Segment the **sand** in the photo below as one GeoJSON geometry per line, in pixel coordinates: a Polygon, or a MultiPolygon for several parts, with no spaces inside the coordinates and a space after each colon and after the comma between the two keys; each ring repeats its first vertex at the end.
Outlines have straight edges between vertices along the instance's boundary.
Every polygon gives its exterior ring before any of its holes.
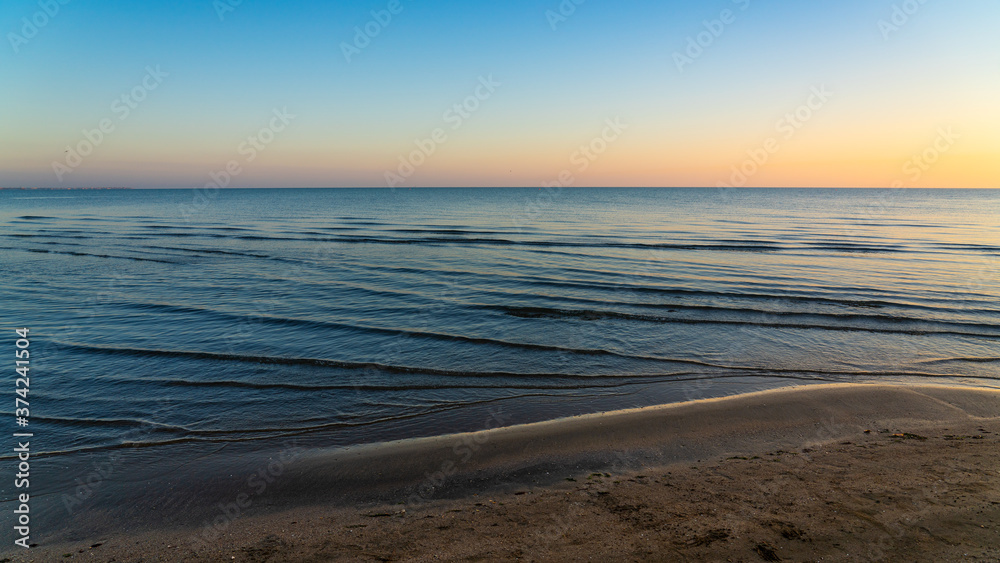
{"type": "Polygon", "coordinates": [[[269,492],[288,501],[269,510],[248,510],[212,529],[204,519],[122,535],[110,532],[3,554],[13,561],[338,561],[496,561],[1000,561],[1000,391],[926,386],[827,385],[802,387],[484,431],[326,452],[308,452],[300,456],[269,492]]]}

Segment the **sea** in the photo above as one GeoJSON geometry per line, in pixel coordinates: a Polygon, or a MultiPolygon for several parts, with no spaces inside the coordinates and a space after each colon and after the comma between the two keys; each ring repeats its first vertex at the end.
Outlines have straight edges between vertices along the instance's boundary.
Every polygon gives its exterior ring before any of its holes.
{"type": "MultiPolygon", "coordinates": [[[[310,450],[481,430],[489,420],[514,425],[598,412],[718,397],[793,385],[845,382],[953,385],[1000,388],[1000,190],[848,189],[529,189],[458,188],[446,189],[0,190],[1,350],[9,359],[3,426],[11,432],[31,432],[32,496],[53,522],[109,500],[112,482],[177,483],[182,471],[208,473],[216,462],[231,468],[290,442],[310,450]],[[29,366],[28,391],[17,396],[15,367],[29,366]],[[15,352],[28,349],[31,363],[15,366],[15,352]]],[[[12,476],[0,483],[0,504],[6,512],[17,494],[12,476]]],[[[16,466],[13,442],[0,456],[3,467],[16,466]]]]}

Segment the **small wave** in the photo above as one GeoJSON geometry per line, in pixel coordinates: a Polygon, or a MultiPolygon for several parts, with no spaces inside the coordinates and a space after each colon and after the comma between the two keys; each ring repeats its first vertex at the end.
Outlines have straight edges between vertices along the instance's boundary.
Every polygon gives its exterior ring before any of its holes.
{"type": "Polygon", "coordinates": [[[34,243],[37,244],[50,245],[57,246],[87,246],[86,244],[78,243],[74,243],[62,241],[40,241],[34,243]]]}
{"type": "MultiPolygon", "coordinates": [[[[294,237],[281,237],[258,235],[241,235],[233,237],[233,238],[241,240],[262,240],[285,241],[307,241],[326,240],[324,239],[296,238],[294,237]]],[[[218,237],[222,235],[214,235],[218,237]]]]}
{"type": "Polygon", "coordinates": [[[478,237],[433,237],[411,238],[344,236],[336,236],[329,241],[346,243],[365,244],[419,245],[459,244],[505,246],[540,247],[611,248],[678,250],[746,252],[770,252],[782,250],[782,246],[774,244],[688,244],[666,243],[592,242],[581,241],[577,242],[561,241],[520,240],[478,237]]]}
{"type": "Polygon", "coordinates": [[[142,311],[158,311],[170,313],[191,314],[212,314],[224,316],[227,318],[236,318],[238,315],[202,308],[162,303],[134,302],[117,302],[112,304],[139,310],[142,311]]]}
{"type": "MultiPolygon", "coordinates": [[[[1000,338],[1000,333],[963,332],[955,329],[933,330],[921,329],[887,328],[845,325],[809,324],[769,321],[736,320],[672,317],[601,310],[567,309],[556,309],[537,307],[488,306],[502,311],[509,315],[522,318],[547,318],[560,319],[571,318],[585,320],[614,319],[663,323],[694,324],[746,325],[773,328],[812,329],[840,331],[854,331],[880,333],[919,335],[943,334],[987,338],[1000,338]]],[[[881,316],[841,315],[839,320],[876,320],[884,322],[909,323],[932,325],[941,324],[951,327],[957,327],[988,329],[997,328],[993,325],[973,323],[951,323],[881,316]]],[[[806,313],[786,313],[780,314],[761,311],[760,316],[765,318],[770,317],[792,316],[829,318],[836,319],[837,315],[806,313]]]]}
{"type": "Polygon", "coordinates": [[[22,250],[33,253],[57,254],[64,255],[79,256],[94,257],[108,259],[120,259],[147,262],[151,262],[171,264],[176,264],[177,262],[156,259],[135,257],[106,255],[69,251],[63,251],[43,249],[28,248],[30,249],[11,249],[14,250],[22,250]]]}
{"type": "Polygon", "coordinates": [[[147,238],[170,238],[193,237],[219,238],[227,236],[225,235],[219,235],[208,233],[197,233],[173,231],[163,232],[164,233],[152,232],[147,232],[147,238]]]}
{"type": "Polygon", "coordinates": [[[808,247],[821,250],[850,253],[863,253],[867,254],[874,253],[886,253],[905,252],[903,248],[896,246],[877,246],[841,243],[807,243],[808,247]]]}
{"type": "MultiPolygon", "coordinates": [[[[660,361],[674,361],[682,363],[696,363],[690,360],[677,360],[634,355],[600,349],[580,349],[551,345],[509,341],[505,340],[426,331],[380,327],[368,325],[271,316],[258,314],[252,316],[255,321],[273,326],[296,326],[310,328],[320,328],[349,330],[366,333],[408,337],[444,341],[491,345],[526,350],[551,351],[578,355],[597,356],[603,355],[633,359],[660,361]]],[[[144,303],[125,303],[122,305],[143,309],[155,309],[173,312],[216,315],[222,318],[245,321],[248,316],[208,309],[166,304],[144,303]]]]}
{"type": "Polygon", "coordinates": [[[152,428],[163,431],[190,432],[193,431],[186,427],[163,423],[159,423],[146,420],[130,419],[110,419],[88,418],[80,418],[49,416],[40,416],[36,415],[31,417],[33,422],[46,422],[74,426],[93,426],[116,427],[134,427],[143,426],[152,428]]]}
{"type": "Polygon", "coordinates": [[[210,249],[198,249],[179,247],[174,247],[150,245],[146,248],[177,251],[193,253],[207,254],[228,255],[259,258],[271,258],[267,255],[233,251],[229,251],[210,249]]]}
{"type": "Polygon", "coordinates": [[[48,253],[55,254],[75,256],[100,258],[105,259],[116,259],[158,263],[171,264],[178,264],[178,262],[166,260],[126,256],[122,256],[98,254],[70,251],[63,251],[39,249],[27,249],[28,252],[48,253]]]}
{"type": "MultiPolygon", "coordinates": [[[[589,281],[564,280],[554,280],[547,278],[523,276],[518,280],[532,285],[641,294],[666,295],[685,298],[694,297],[722,298],[740,300],[825,304],[855,308],[876,309],[883,308],[916,309],[941,312],[954,312],[957,304],[982,304],[982,301],[949,298],[949,305],[945,307],[911,302],[891,301],[879,299],[849,299],[816,295],[812,295],[701,290],[637,285],[622,283],[605,283],[589,281]]],[[[961,311],[966,312],[997,314],[1000,310],[962,307],[961,311]]],[[[872,288],[845,288],[837,290],[870,293],[890,293],[872,288]]],[[[606,302],[602,299],[593,302],[606,302]]]]}
{"type": "Polygon", "coordinates": [[[936,246],[939,248],[951,250],[973,251],[980,252],[993,253],[1000,252],[1000,246],[980,244],[965,244],[943,243],[936,246]]]}
{"type": "MultiPolygon", "coordinates": [[[[774,311],[762,309],[705,305],[620,303],[612,304],[650,308],[665,309],[669,312],[690,311],[725,314],[751,315],[760,318],[819,318],[845,322],[852,321],[876,322],[893,324],[918,323],[956,327],[994,329],[1000,326],[991,324],[945,321],[912,317],[901,317],[889,315],[850,313],[829,313],[805,311],[774,311]]],[[[477,304],[472,306],[479,308],[497,310],[512,315],[526,318],[552,316],[558,317],[563,314],[568,317],[577,317],[590,319],[607,318],[617,318],[643,320],[671,320],[671,317],[638,313],[626,313],[615,311],[583,309],[567,309],[525,306],[486,305],[477,304]]]]}
{"type": "Polygon", "coordinates": [[[33,238],[56,239],[90,239],[94,237],[83,235],[67,235],[45,234],[14,233],[13,233],[11,234],[2,235],[5,236],[15,238],[33,238]]]}
{"type": "Polygon", "coordinates": [[[839,299],[830,297],[732,292],[670,288],[608,283],[569,281],[558,281],[542,278],[534,278],[531,282],[537,285],[583,289],[590,289],[642,293],[648,293],[681,297],[702,297],[744,299],[754,299],[772,301],[792,301],[831,304],[851,307],[866,308],[897,307],[906,307],[906,305],[894,302],[878,300],[839,299]]]}
{"type": "Polygon", "coordinates": [[[979,363],[985,363],[1000,362],[1000,357],[957,357],[955,358],[943,358],[919,361],[915,363],[931,365],[938,364],[958,362],[979,363]]]}
{"type": "MultiPolygon", "coordinates": [[[[501,378],[544,378],[591,379],[601,376],[566,373],[530,373],[483,371],[467,371],[393,365],[370,362],[356,362],[311,358],[263,356],[240,354],[229,354],[199,351],[169,350],[109,347],[62,343],[56,345],[84,352],[141,357],[167,357],[282,365],[299,365],[334,368],[348,370],[368,370],[388,373],[434,375],[456,377],[501,378]]],[[[727,367],[708,363],[690,360],[626,356],[665,362],[691,364],[708,367],[727,367]]],[[[618,355],[613,353],[597,350],[577,350],[565,348],[555,348],[564,351],[573,351],[590,355],[603,353],[618,355]]],[[[247,386],[255,385],[249,382],[247,386]]]]}
{"type": "Polygon", "coordinates": [[[388,232],[395,232],[415,234],[421,234],[425,233],[430,234],[461,235],[497,235],[510,234],[507,232],[502,231],[476,230],[445,228],[436,229],[432,228],[418,229],[395,228],[397,229],[387,229],[388,232]]]}
{"type": "MultiPolygon", "coordinates": [[[[331,391],[340,390],[374,392],[397,392],[482,389],[519,390],[568,390],[598,388],[610,388],[633,384],[635,378],[621,377],[626,381],[597,382],[607,376],[584,376],[595,381],[580,382],[576,380],[583,378],[567,378],[560,374],[492,374],[499,379],[494,383],[482,383],[456,382],[444,384],[435,384],[421,383],[389,385],[367,384],[303,384],[283,382],[259,382],[235,380],[195,380],[172,378],[115,378],[122,381],[144,384],[185,387],[215,387],[268,390],[275,389],[283,389],[297,391],[331,391]],[[512,382],[516,378],[549,378],[567,380],[562,383],[543,384],[539,383],[524,383],[512,382]]],[[[663,374],[662,377],[676,377],[684,374],[663,374]]],[[[459,377],[472,377],[459,372],[453,372],[459,377]]],[[[490,373],[484,373],[483,377],[490,377],[490,373]]],[[[428,373],[425,369],[420,373],[428,373]]]]}

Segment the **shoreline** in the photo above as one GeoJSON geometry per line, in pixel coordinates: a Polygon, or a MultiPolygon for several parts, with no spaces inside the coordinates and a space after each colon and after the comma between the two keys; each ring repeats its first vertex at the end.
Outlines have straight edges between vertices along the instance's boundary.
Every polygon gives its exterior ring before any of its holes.
{"type": "MultiPolygon", "coordinates": [[[[328,530],[287,537],[278,533],[306,517],[318,524],[322,514],[362,527],[336,529],[338,535],[391,533],[397,523],[420,527],[419,520],[446,517],[481,497],[511,505],[545,497],[555,503],[518,526],[537,530],[551,526],[547,512],[570,510],[550,497],[583,495],[603,503],[613,480],[625,483],[622,494],[630,494],[652,485],[635,475],[672,469],[686,472],[689,489],[703,486],[724,465],[764,465],[757,469],[767,475],[769,463],[760,461],[769,453],[809,462],[829,455],[850,460],[857,444],[868,443],[866,450],[887,441],[930,450],[925,456],[939,455],[941,447],[960,446],[1000,462],[1000,390],[961,387],[860,384],[809,385],[496,428],[503,420],[485,421],[487,430],[320,451],[296,451],[283,467],[259,494],[239,484],[212,479],[195,487],[207,502],[166,518],[161,508],[157,521],[121,530],[122,515],[147,513],[158,509],[124,489],[114,504],[136,503],[127,510],[102,510],[86,516],[91,522],[48,535],[52,538],[30,552],[3,550],[17,561],[84,552],[88,560],[103,561],[135,553],[132,537],[140,539],[143,555],[153,560],[173,560],[179,556],[215,561],[222,550],[239,560],[282,561],[283,553],[308,548],[304,537],[319,541],[328,530]],[[241,557],[255,550],[253,540],[276,535],[284,539],[268,558],[241,557]],[[855,445],[840,447],[846,439],[855,445]]],[[[574,529],[572,517],[560,525],[559,539],[574,529]]],[[[693,547],[724,546],[718,530],[714,539],[693,547]]],[[[452,543],[447,537],[437,537],[443,549],[452,543]]],[[[554,552],[538,560],[559,560],[554,552]]],[[[862,473],[853,480],[863,482],[871,476],[862,473]]],[[[869,470],[881,466],[877,458],[869,470]]],[[[701,508],[714,511],[711,502],[701,508]]]]}
{"type": "MultiPolygon", "coordinates": [[[[446,471],[457,481],[466,473],[486,473],[499,483],[505,480],[518,484],[526,478],[537,484],[545,481],[543,467],[601,467],[609,464],[627,470],[682,460],[694,460],[752,449],[758,443],[791,448],[823,443],[881,424],[917,426],[959,419],[967,412],[983,418],[1000,412],[1000,390],[935,385],[917,386],[866,384],[812,384],[662,405],[575,416],[476,432],[459,433],[340,448],[307,456],[300,462],[301,471],[319,471],[324,467],[337,466],[339,479],[364,476],[369,466],[379,466],[378,484],[359,479],[356,485],[366,484],[382,489],[412,485],[412,474],[424,475],[436,467],[427,458],[445,465],[448,460],[461,456],[461,471],[446,471]]],[[[463,496],[466,492],[458,485],[439,487],[442,497],[463,496]]]]}

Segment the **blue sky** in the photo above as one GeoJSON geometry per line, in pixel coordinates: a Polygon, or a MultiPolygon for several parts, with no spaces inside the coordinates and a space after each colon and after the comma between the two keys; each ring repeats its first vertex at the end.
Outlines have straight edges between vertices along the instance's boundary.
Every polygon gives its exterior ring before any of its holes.
{"type": "Polygon", "coordinates": [[[918,7],[888,39],[879,28],[903,2],[873,0],[654,2],[617,3],[585,0],[553,28],[546,13],[560,11],[559,1],[513,0],[495,3],[399,0],[402,9],[348,64],[341,50],[389,1],[279,3],[247,0],[218,16],[218,3],[208,0],[166,2],[6,0],[0,8],[0,28],[7,38],[0,52],[0,185],[131,185],[139,187],[185,187],[203,184],[208,174],[234,159],[245,165],[234,186],[385,186],[385,175],[414,149],[414,142],[444,125],[443,113],[473,93],[480,78],[492,76],[501,86],[406,179],[404,185],[540,185],[566,168],[575,149],[599,135],[606,118],[622,118],[630,127],[576,182],[580,185],[712,185],[773,131],[775,121],[801,105],[814,85],[828,85],[837,95],[751,182],[762,185],[885,185],[911,156],[933,141],[937,127],[952,125],[965,132],[934,173],[922,180],[952,187],[996,187],[1000,117],[994,101],[1000,93],[1000,3],[984,0],[911,2],[918,7]],[[272,111],[282,108],[297,116],[253,162],[244,162],[237,147],[268,124],[272,111]],[[116,127],[77,167],[58,178],[52,167],[106,117],[116,127]],[[726,9],[736,18],[681,73],[673,57],[726,9]],[[168,74],[123,121],[111,109],[114,100],[141,84],[150,66],[168,74]],[[23,18],[49,21],[24,43],[23,18]],[[39,17],[46,5],[56,15],[39,17]]]}

